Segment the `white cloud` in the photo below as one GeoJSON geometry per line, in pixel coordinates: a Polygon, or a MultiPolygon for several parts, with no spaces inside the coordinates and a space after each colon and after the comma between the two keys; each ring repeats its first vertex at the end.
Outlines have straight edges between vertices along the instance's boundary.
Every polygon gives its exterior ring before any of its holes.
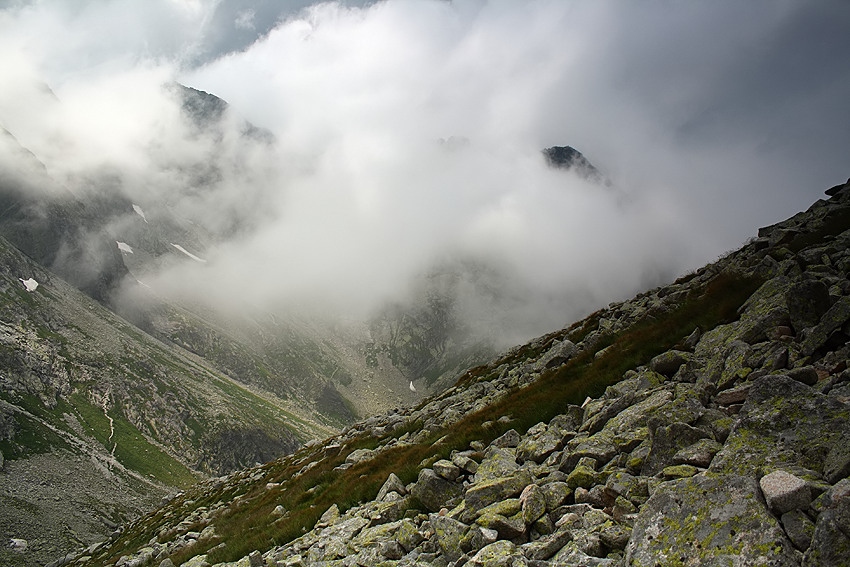
{"type": "Polygon", "coordinates": [[[360,315],[387,297],[401,295],[413,277],[440,259],[461,256],[487,259],[512,277],[517,297],[510,320],[530,334],[565,323],[572,316],[706,262],[753,234],[757,226],[782,219],[811,204],[822,189],[845,179],[849,84],[844,68],[850,42],[838,23],[849,9],[842,3],[717,2],[671,6],[665,3],[462,0],[389,0],[359,9],[331,2],[291,14],[264,36],[260,8],[229,2],[230,25],[258,27],[249,46],[193,68],[193,54],[208,52],[216,3],[36,3],[24,9],[0,13],[0,78],[14,88],[0,89],[0,118],[69,184],[105,167],[120,171],[125,191],[148,212],[157,199],[211,229],[223,229],[234,214],[251,226],[212,249],[197,251],[208,263],[182,262],[145,281],[162,290],[193,290],[222,305],[243,297],[244,274],[251,274],[250,300],[261,306],[303,302],[354,306],[360,315]],[[194,134],[161,84],[173,77],[226,99],[237,113],[274,132],[278,143],[272,148],[243,141],[234,116],[218,137],[194,134]],[[544,166],[539,150],[564,143],[578,147],[617,184],[611,192],[544,166]],[[201,191],[188,192],[184,164],[214,159],[220,175],[201,191]],[[53,86],[61,105],[25,86],[42,77],[53,86]],[[452,136],[466,136],[471,144],[451,150],[437,141],[452,136]]]}

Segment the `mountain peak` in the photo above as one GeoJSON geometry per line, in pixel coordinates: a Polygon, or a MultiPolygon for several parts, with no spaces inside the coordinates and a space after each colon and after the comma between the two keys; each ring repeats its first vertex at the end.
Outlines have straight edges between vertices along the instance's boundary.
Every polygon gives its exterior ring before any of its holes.
{"type": "Polygon", "coordinates": [[[586,180],[606,185],[606,186],[611,184],[600,171],[578,150],[570,146],[553,146],[543,150],[546,161],[549,166],[557,169],[562,169],[574,172],[586,180]]]}

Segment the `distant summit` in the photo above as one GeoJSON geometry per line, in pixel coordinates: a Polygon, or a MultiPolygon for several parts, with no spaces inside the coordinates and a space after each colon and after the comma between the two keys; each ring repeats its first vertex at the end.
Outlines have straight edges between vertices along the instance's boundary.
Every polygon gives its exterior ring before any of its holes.
{"type": "Polygon", "coordinates": [[[554,146],[542,150],[547,162],[550,167],[572,171],[576,173],[583,178],[589,181],[609,186],[610,182],[581,152],[570,146],[554,146]]]}

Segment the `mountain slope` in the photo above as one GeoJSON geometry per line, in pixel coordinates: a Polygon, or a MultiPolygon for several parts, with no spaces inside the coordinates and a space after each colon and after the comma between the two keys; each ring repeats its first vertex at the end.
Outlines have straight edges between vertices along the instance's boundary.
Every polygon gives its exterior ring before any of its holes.
{"type": "Polygon", "coordinates": [[[832,198],[765,230],[741,249],[673,283],[608,306],[572,326],[523,345],[461,375],[453,388],[419,405],[368,420],[287,457],[195,487],[166,506],[126,527],[121,535],[71,561],[76,565],[109,565],[128,561],[198,565],[475,565],[735,565],[840,565],[850,563],[850,458],[845,447],[850,430],[850,185],[831,189],[832,198]]]}
{"type": "Polygon", "coordinates": [[[0,238],[0,442],[3,488],[0,498],[2,532],[7,538],[22,537],[32,542],[31,553],[44,559],[66,546],[101,538],[122,522],[148,508],[164,495],[210,474],[216,475],[293,451],[305,440],[326,434],[331,430],[296,414],[301,412],[266,394],[257,394],[240,385],[197,356],[153,339],[38,265],[0,238]],[[72,469],[73,477],[60,473],[72,469]]]}

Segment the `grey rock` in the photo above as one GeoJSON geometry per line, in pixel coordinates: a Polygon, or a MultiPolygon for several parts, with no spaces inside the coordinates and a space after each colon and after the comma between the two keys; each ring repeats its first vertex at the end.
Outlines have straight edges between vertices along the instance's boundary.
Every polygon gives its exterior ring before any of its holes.
{"type": "Polygon", "coordinates": [[[680,450],[673,455],[672,460],[673,464],[677,465],[682,464],[705,468],[709,466],[714,457],[722,448],[721,444],[709,438],[704,438],[691,445],[680,450]]]}
{"type": "Polygon", "coordinates": [[[809,517],[801,510],[793,510],[782,515],[780,521],[785,532],[795,547],[801,551],[806,551],[810,546],[815,529],[815,525],[809,517]]]}
{"type": "Polygon", "coordinates": [[[624,550],[630,538],[632,530],[626,526],[615,524],[600,530],[599,535],[601,541],[609,550],[624,550]]]}
{"type": "Polygon", "coordinates": [[[501,436],[492,442],[491,446],[503,448],[516,448],[521,440],[519,433],[514,429],[510,429],[501,436]]]}
{"type": "Polygon", "coordinates": [[[553,368],[561,365],[567,362],[577,352],[577,348],[570,340],[565,340],[557,343],[539,358],[535,366],[535,370],[541,371],[547,368],[553,368]]]}
{"type": "Polygon", "coordinates": [[[423,469],[420,473],[416,482],[411,489],[411,494],[420,501],[427,510],[433,512],[437,512],[455,498],[459,497],[463,491],[462,486],[446,480],[438,475],[431,469],[423,469]]]}
{"type": "Polygon", "coordinates": [[[449,460],[442,459],[435,462],[432,467],[435,473],[447,480],[454,482],[461,476],[461,469],[449,460]]]}
{"type": "Polygon", "coordinates": [[[369,449],[357,449],[353,451],[346,457],[345,462],[352,465],[360,463],[371,459],[374,455],[374,451],[369,449]]]}
{"type": "Polygon", "coordinates": [[[806,278],[792,284],[786,299],[792,327],[798,333],[806,328],[815,326],[831,306],[828,288],[822,281],[812,278],[806,278]]]}
{"type": "Polygon", "coordinates": [[[655,565],[660,559],[697,565],[732,565],[738,567],[753,567],[765,564],[765,556],[769,556],[773,567],[790,567],[800,565],[793,549],[774,516],[769,513],[758,498],[758,484],[751,478],[729,475],[698,475],[693,477],[660,484],[638,515],[626,551],[626,564],[637,566],[655,565]]]}
{"type": "Polygon", "coordinates": [[[476,521],[480,526],[497,531],[501,540],[502,539],[512,540],[526,535],[526,524],[523,519],[521,511],[511,516],[507,516],[497,513],[488,511],[482,514],[476,521]]]}
{"type": "Polygon", "coordinates": [[[751,384],[742,384],[742,385],[724,390],[716,394],[715,399],[716,403],[722,406],[727,406],[735,404],[741,404],[745,402],[751,386],[751,384]]]}
{"type": "Polygon", "coordinates": [[[827,342],[832,334],[843,327],[850,318],[850,296],[844,296],[837,301],[823,316],[820,321],[806,336],[801,346],[801,351],[804,356],[810,356],[827,342]]]}
{"type": "Polygon", "coordinates": [[[534,481],[529,471],[521,470],[510,476],[497,478],[474,483],[465,491],[464,498],[468,506],[474,510],[480,510],[489,505],[518,495],[522,492],[524,488],[534,481]]]}
{"type": "Polygon", "coordinates": [[[532,542],[526,543],[519,547],[525,557],[531,560],[545,560],[550,558],[560,551],[564,546],[572,540],[572,534],[569,530],[561,528],[549,535],[532,542]]]}
{"type": "Polygon", "coordinates": [[[432,515],[430,519],[431,525],[434,530],[437,544],[442,552],[450,561],[454,561],[460,558],[464,553],[461,547],[461,542],[469,527],[461,522],[446,516],[432,515]]]}
{"type": "Polygon", "coordinates": [[[817,520],[811,544],[804,557],[803,567],[823,567],[837,565],[850,565],[850,479],[844,479],[831,488],[824,496],[824,506],[817,520]]]}
{"type": "Polygon", "coordinates": [[[265,563],[262,554],[257,550],[251,552],[248,556],[250,567],[264,567],[265,563]]]}
{"type": "Polygon", "coordinates": [[[650,362],[649,367],[654,371],[669,378],[673,376],[679,369],[682,365],[687,363],[691,358],[691,354],[687,352],[674,350],[671,350],[654,357],[650,362]]]}
{"type": "Polygon", "coordinates": [[[791,378],[806,385],[812,386],[816,384],[819,378],[816,369],[812,366],[805,366],[803,367],[795,368],[787,371],[786,375],[791,378]]]}
{"type": "Polygon", "coordinates": [[[811,491],[805,481],[785,471],[779,470],[766,475],[760,479],[759,484],[768,506],[777,516],[793,510],[806,508],[812,500],[811,491]]]}
{"type": "Polygon", "coordinates": [[[395,473],[390,473],[387,479],[380,489],[376,497],[376,501],[384,501],[387,496],[390,492],[395,492],[402,496],[408,493],[405,486],[395,473]]]}
{"type": "Polygon", "coordinates": [[[685,340],[683,344],[691,351],[693,351],[698,343],[702,333],[698,326],[685,340]]]}
{"type": "Polygon", "coordinates": [[[493,543],[485,547],[479,551],[471,558],[467,564],[470,567],[527,567],[528,563],[526,559],[515,545],[509,541],[501,540],[493,543]]]}
{"type": "Polygon", "coordinates": [[[825,459],[837,445],[844,445],[850,436],[850,422],[846,405],[783,375],[768,375],[754,381],[746,401],[739,415],[738,420],[723,448],[713,459],[710,471],[748,475],[757,477],[774,470],[792,471],[799,466],[823,475],[825,459]]]}
{"type": "Polygon", "coordinates": [[[660,426],[651,432],[651,448],[641,471],[642,476],[652,476],[660,472],[666,467],[673,463],[675,455],[681,450],[692,445],[701,439],[709,437],[704,430],[694,428],[684,423],[673,423],[666,426],[660,426]]]}
{"type": "Polygon", "coordinates": [[[591,556],[577,548],[573,548],[569,549],[566,547],[549,562],[552,567],[572,567],[576,566],[589,567],[614,567],[618,564],[615,559],[607,558],[600,558],[591,556]]]}

